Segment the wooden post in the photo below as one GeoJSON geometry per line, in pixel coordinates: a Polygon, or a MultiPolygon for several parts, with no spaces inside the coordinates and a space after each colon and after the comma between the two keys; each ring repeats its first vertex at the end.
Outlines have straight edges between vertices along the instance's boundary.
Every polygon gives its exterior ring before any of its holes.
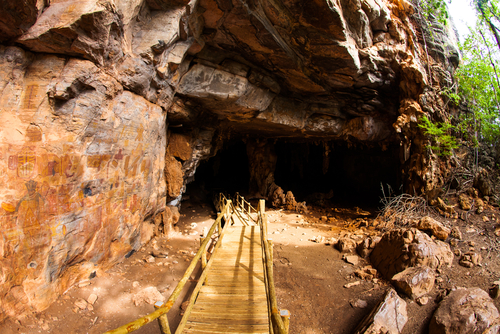
{"type": "MultiPolygon", "coordinates": [[[[166,314],[162,314],[162,315],[158,317],[158,322],[161,334],[171,334],[170,328],[168,323],[168,319],[166,314]]],[[[156,310],[157,309],[160,308],[163,304],[161,301],[157,301],[154,306],[156,310]]]]}
{"type": "Polygon", "coordinates": [[[290,314],[290,313],[288,310],[284,309],[282,310],[280,310],[280,315],[283,321],[283,322],[286,332],[285,334],[288,334],[289,332],[290,314]]]}
{"type": "MultiPolygon", "coordinates": [[[[207,264],[207,247],[204,248],[206,249],[203,249],[201,257],[201,263],[202,269],[206,269],[205,268],[207,264]]],[[[205,239],[206,238],[200,238],[200,248],[205,239]]],[[[208,247],[208,244],[207,245],[208,247]]]]}

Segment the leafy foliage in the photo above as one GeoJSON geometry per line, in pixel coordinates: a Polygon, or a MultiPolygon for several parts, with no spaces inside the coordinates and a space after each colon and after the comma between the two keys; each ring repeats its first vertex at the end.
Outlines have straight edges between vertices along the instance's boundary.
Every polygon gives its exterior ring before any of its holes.
{"type": "Polygon", "coordinates": [[[452,154],[452,150],[458,148],[458,145],[455,137],[450,133],[455,127],[448,123],[433,123],[424,115],[420,120],[419,127],[423,129],[425,134],[428,135],[435,144],[428,147],[439,155],[444,156],[452,154]]]}
{"type": "Polygon", "coordinates": [[[424,0],[419,3],[423,15],[427,22],[431,22],[435,20],[441,24],[446,26],[449,16],[446,7],[446,2],[443,0],[424,0]]]}
{"type": "MultiPolygon", "coordinates": [[[[498,74],[500,54],[500,48],[490,24],[495,20],[495,16],[489,16],[489,24],[478,9],[479,19],[476,29],[470,29],[470,33],[460,47],[463,55],[463,61],[456,73],[458,85],[458,94],[462,101],[467,102],[469,112],[461,114],[459,127],[465,139],[477,146],[477,142],[483,142],[491,146],[496,146],[500,144],[500,82],[498,74]]],[[[483,2],[483,13],[489,13],[496,12],[496,0],[489,0],[492,10],[485,10],[485,0],[478,0],[483,2]]]]}

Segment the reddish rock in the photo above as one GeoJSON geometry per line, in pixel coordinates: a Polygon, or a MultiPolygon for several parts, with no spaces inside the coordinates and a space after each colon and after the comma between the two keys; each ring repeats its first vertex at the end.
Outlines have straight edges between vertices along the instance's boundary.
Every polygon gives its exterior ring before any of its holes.
{"type": "Polygon", "coordinates": [[[449,234],[450,234],[450,229],[444,226],[443,224],[436,220],[432,218],[427,216],[428,217],[423,217],[417,224],[416,226],[419,230],[428,231],[437,238],[443,241],[447,239],[449,234]]]}
{"type": "Polygon", "coordinates": [[[189,159],[192,154],[192,148],[190,142],[190,138],[184,135],[172,133],[169,137],[168,142],[168,151],[171,155],[184,161],[189,159]]]}
{"type": "Polygon", "coordinates": [[[396,288],[404,293],[409,297],[413,299],[416,299],[423,296],[428,293],[433,289],[435,281],[435,271],[425,266],[420,266],[418,267],[412,267],[408,268],[401,272],[400,272],[393,276],[391,280],[396,288]]]}
{"type": "Polygon", "coordinates": [[[396,274],[410,267],[421,266],[427,266],[434,270],[446,266],[451,266],[453,258],[453,254],[448,244],[438,240],[433,240],[426,234],[414,228],[409,229],[399,229],[387,232],[383,235],[381,240],[375,247],[370,256],[373,265],[381,274],[390,279],[396,274]]]}
{"type": "Polygon", "coordinates": [[[499,325],[497,322],[500,315],[492,300],[487,293],[479,288],[472,288],[468,289],[460,288],[452,292],[441,301],[431,320],[429,328],[429,334],[447,334],[451,333],[458,334],[483,333],[498,333],[499,325]]]}

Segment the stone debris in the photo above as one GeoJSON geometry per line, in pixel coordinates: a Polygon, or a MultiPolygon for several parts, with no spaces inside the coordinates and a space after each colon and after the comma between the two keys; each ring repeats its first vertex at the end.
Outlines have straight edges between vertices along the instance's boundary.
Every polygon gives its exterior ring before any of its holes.
{"type": "Polygon", "coordinates": [[[363,268],[359,269],[355,271],[355,275],[364,280],[373,280],[375,276],[376,278],[377,272],[378,271],[374,268],[370,266],[366,266],[363,268]]]}
{"type": "Polygon", "coordinates": [[[82,282],[78,284],[79,289],[80,288],[85,287],[91,284],[92,283],[88,280],[83,282],[82,282]]]}
{"type": "Polygon", "coordinates": [[[310,239],[309,240],[316,243],[325,243],[326,239],[324,236],[316,236],[310,239]]]}
{"type": "Polygon", "coordinates": [[[490,220],[487,216],[483,216],[482,219],[484,223],[485,221],[485,223],[490,221],[490,220]]]}
{"type": "Polygon", "coordinates": [[[80,298],[76,300],[74,304],[80,309],[83,310],[87,308],[88,303],[84,299],[80,298]]]}
{"type": "Polygon", "coordinates": [[[343,255],[342,260],[344,260],[346,262],[355,266],[358,265],[359,261],[359,257],[356,255],[343,255]]]}
{"type": "Polygon", "coordinates": [[[337,244],[337,247],[339,251],[343,253],[348,252],[354,252],[355,248],[356,250],[357,245],[356,241],[351,238],[347,237],[344,237],[340,238],[337,244]]]}
{"type": "Polygon", "coordinates": [[[421,218],[420,220],[416,225],[416,226],[419,230],[428,231],[437,238],[443,241],[447,239],[449,234],[450,234],[450,230],[441,223],[438,221],[428,216],[421,218]]]}
{"type": "Polygon", "coordinates": [[[500,294],[500,281],[496,281],[492,284],[494,285],[489,289],[489,294],[491,298],[495,299],[499,298],[500,294]]]}
{"type": "Polygon", "coordinates": [[[357,281],[349,283],[348,283],[343,286],[345,288],[350,288],[354,286],[360,285],[361,281],[357,281]]]}
{"type": "Polygon", "coordinates": [[[429,334],[447,334],[451,333],[456,334],[485,333],[498,333],[498,327],[496,331],[490,330],[494,326],[500,315],[492,300],[485,291],[477,287],[468,289],[463,288],[459,288],[453,291],[441,301],[431,320],[429,328],[429,334]]]}
{"type": "Polygon", "coordinates": [[[412,299],[416,299],[423,296],[428,293],[433,289],[435,282],[435,271],[426,266],[419,267],[410,267],[399,273],[393,276],[391,280],[393,284],[396,288],[404,293],[412,299]]]}
{"type": "Polygon", "coordinates": [[[403,332],[403,328],[407,322],[408,318],[406,307],[406,302],[401,298],[398,295],[394,289],[389,289],[380,302],[367,317],[362,320],[362,321],[353,333],[354,334],[399,334],[403,332]]]}
{"type": "Polygon", "coordinates": [[[96,294],[93,293],[88,297],[87,302],[92,305],[97,301],[98,297],[96,294]]]}
{"type": "Polygon", "coordinates": [[[469,211],[470,210],[472,206],[468,196],[464,193],[463,193],[459,195],[459,205],[461,209],[465,211],[469,211]]]}
{"type": "Polygon", "coordinates": [[[416,299],[417,304],[421,306],[425,305],[429,302],[430,298],[431,297],[425,296],[423,296],[416,299]]]}
{"type": "Polygon", "coordinates": [[[398,229],[387,232],[383,235],[381,240],[375,247],[370,256],[372,264],[385,278],[390,279],[396,274],[404,270],[409,267],[422,266],[427,266],[432,269],[438,269],[442,267],[450,267],[454,257],[449,245],[439,240],[433,240],[426,234],[414,228],[408,229],[398,229]]]}
{"type": "Polygon", "coordinates": [[[166,258],[168,257],[168,253],[167,251],[159,250],[154,250],[152,253],[152,255],[156,258],[166,258]]]}
{"type": "Polygon", "coordinates": [[[160,293],[156,287],[148,287],[139,291],[139,292],[134,295],[132,299],[135,305],[135,306],[139,306],[145,303],[152,305],[159,301],[163,302],[166,298],[160,293]]]}
{"type": "Polygon", "coordinates": [[[449,244],[450,242],[450,246],[455,247],[458,245],[458,240],[456,239],[450,239],[449,244]]]}
{"type": "Polygon", "coordinates": [[[155,257],[151,255],[145,258],[145,262],[150,263],[154,263],[155,261],[155,257]]]}
{"type": "Polygon", "coordinates": [[[365,300],[357,299],[350,301],[350,303],[351,307],[356,308],[362,308],[362,309],[367,307],[368,305],[366,301],[365,300]]]}
{"type": "Polygon", "coordinates": [[[471,252],[464,253],[460,259],[459,262],[460,265],[465,267],[470,268],[476,265],[480,265],[482,259],[481,255],[475,252],[471,252]]]}
{"type": "Polygon", "coordinates": [[[357,252],[361,257],[365,258],[369,256],[376,245],[381,239],[381,237],[367,237],[369,238],[365,238],[362,242],[358,244],[356,248],[357,252]]]}
{"type": "Polygon", "coordinates": [[[336,238],[332,237],[331,238],[327,238],[325,241],[325,245],[331,245],[335,246],[337,244],[338,240],[336,238]]]}
{"type": "Polygon", "coordinates": [[[462,233],[458,227],[456,226],[455,226],[451,229],[450,236],[453,238],[460,240],[462,240],[462,233]]]}
{"type": "Polygon", "coordinates": [[[140,285],[141,284],[137,281],[135,281],[132,283],[132,287],[135,288],[139,287],[140,285]]]}
{"type": "Polygon", "coordinates": [[[481,214],[484,210],[484,203],[482,199],[478,198],[477,198],[475,202],[476,208],[477,206],[476,212],[477,214],[481,214]]]}

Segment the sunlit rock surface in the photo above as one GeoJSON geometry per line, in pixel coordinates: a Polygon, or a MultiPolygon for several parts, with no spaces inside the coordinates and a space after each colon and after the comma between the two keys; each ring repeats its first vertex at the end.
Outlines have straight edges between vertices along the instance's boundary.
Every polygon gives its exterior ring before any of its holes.
{"type": "Polygon", "coordinates": [[[1,207],[0,271],[1,318],[17,315],[29,310],[40,310],[46,308],[54,298],[75,283],[89,278],[92,272],[110,266],[151,237],[145,218],[165,209],[166,186],[163,170],[165,163],[165,112],[158,106],[122,88],[120,84],[89,61],[63,58],[55,55],[34,55],[14,47],[0,47],[1,94],[0,157],[2,193],[0,197],[1,207]]]}

